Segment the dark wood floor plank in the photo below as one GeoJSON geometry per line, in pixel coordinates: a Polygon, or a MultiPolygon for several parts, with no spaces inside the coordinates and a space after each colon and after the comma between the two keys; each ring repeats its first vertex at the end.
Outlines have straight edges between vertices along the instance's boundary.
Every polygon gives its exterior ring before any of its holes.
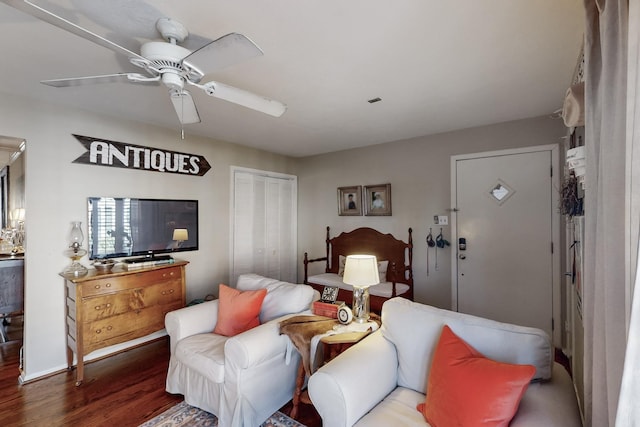
{"type": "Polygon", "coordinates": [[[19,372],[18,368],[21,343],[16,341],[0,344],[0,426],[136,426],[183,400],[182,396],[169,394],[164,391],[169,355],[168,340],[165,338],[85,365],[85,382],[80,386],[75,386],[75,371],[61,373],[22,385],[18,381],[19,372]]]}
{"type": "MultiPolygon", "coordinates": [[[[165,393],[165,383],[169,357],[168,337],[141,346],[85,365],[85,379],[82,385],[75,387],[75,371],[66,371],[22,385],[18,381],[19,352],[22,345],[22,341],[12,341],[0,344],[0,427],[34,426],[129,427],[135,427],[165,411],[183,400],[183,396],[165,393]]],[[[320,427],[322,422],[311,405],[301,405],[299,421],[310,427],[320,427]]],[[[291,406],[289,402],[281,411],[288,415],[291,406]]]]}

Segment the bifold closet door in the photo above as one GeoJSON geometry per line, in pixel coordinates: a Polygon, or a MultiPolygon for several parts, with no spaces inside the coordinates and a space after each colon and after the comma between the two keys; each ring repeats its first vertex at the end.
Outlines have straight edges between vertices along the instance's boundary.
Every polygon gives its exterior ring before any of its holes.
{"type": "Polygon", "coordinates": [[[232,276],[232,283],[236,282],[238,275],[245,273],[252,273],[296,283],[296,181],[292,178],[273,177],[258,173],[239,171],[235,171],[234,176],[232,276]]]}

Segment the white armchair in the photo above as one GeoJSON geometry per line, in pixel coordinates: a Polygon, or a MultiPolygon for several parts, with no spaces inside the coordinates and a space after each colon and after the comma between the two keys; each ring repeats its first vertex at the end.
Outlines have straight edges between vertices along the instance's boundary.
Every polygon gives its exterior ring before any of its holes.
{"type": "Polygon", "coordinates": [[[217,415],[220,427],[256,427],[291,399],[294,390],[299,357],[298,352],[289,352],[290,360],[286,358],[289,338],[279,334],[279,322],[290,315],[308,312],[312,301],[320,296],[310,286],[286,283],[252,274],[239,276],[237,288],[241,290],[268,288],[260,316],[262,324],[254,328],[232,337],[221,336],[213,333],[217,321],[219,301],[215,300],[167,313],[165,320],[166,330],[170,337],[171,356],[165,389],[170,393],[183,394],[187,403],[217,415]]]}

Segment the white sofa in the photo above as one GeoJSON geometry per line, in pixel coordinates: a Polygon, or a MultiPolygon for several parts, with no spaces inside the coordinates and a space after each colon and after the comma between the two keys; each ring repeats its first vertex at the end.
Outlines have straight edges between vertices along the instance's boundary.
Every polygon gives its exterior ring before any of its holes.
{"type": "Polygon", "coordinates": [[[166,392],[182,394],[187,403],[214,414],[219,418],[219,427],[257,427],[291,399],[294,391],[299,357],[298,352],[290,352],[287,360],[288,337],[279,334],[279,321],[293,314],[309,313],[312,301],[320,298],[318,292],[309,286],[278,281],[254,274],[245,274],[238,277],[237,290],[268,289],[260,313],[261,325],[232,337],[213,334],[217,319],[219,300],[213,300],[168,313],[165,318],[165,327],[170,338],[171,354],[166,383],[166,392]]]}
{"type": "Polygon", "coordinates": [[[554,350],[546,333],[537,329],[512,325],[419,304],[397,297],[384,303],[382,311],[382,327],[378,330],[315,372],[308,381],[309,394],[326,427],[368,426],[429,426],[416,406],[424,401],[428,375],[433,354],[443,326],[447,324],[461,338],[488,358],[507,363],[535,365],[536,372],[521,401],[510,427],[546,426],[578,427],[582,425],[572,382],[564,367],[554,362],[554,350]]]}

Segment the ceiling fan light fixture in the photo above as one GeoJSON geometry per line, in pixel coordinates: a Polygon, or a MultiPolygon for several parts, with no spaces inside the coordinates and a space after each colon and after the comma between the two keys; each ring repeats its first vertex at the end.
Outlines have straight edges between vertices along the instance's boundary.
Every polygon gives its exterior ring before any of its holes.
{"type": "Polygon", "coordinates": [[[170,89],[178,90],[182,90],[184,87],[184,79],[179,75],[174,73],[168,72],[164,72],[161,77],[162,83],[170,89]]]}

